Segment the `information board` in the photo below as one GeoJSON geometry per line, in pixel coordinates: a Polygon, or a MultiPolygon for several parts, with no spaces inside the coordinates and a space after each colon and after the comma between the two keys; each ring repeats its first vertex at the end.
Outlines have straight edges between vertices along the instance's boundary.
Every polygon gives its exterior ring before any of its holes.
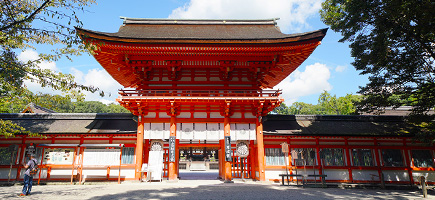
{"type": "Polygon", "coordinates": [[[45,149],[43,159],[43,163],[48,164],[72,164],[74,157],[74,149],[70,148],[54,148],[52,149],[45,149]]]}
{"type": "Polygon", "coordinates": [[[225,136],[225,161],[232,161],[231,156],[231,137],[229,136],[225,136]]]}
{"type": "Polygon", "coordinates": [[[175,162],[175,143],[176,137],[174,136],[170,136],[169,139],[169,162],[175,162]]]}
{"type": "Polygon", "coordinates": [[[119,165],[120,163],[120,150],[119,148],[117,149],[85,149],[84,151],[83,164],[86,165],[100,165],[104,166],[111,165],[119,165]]]}
{"type": "Polygon", "coordinates": [[[151,180],[160,180],[162,179],[163,167],[163,151],[149,151],[148,170],[149,174],[147,175],[149,176],[148,179],[151,180]]]}

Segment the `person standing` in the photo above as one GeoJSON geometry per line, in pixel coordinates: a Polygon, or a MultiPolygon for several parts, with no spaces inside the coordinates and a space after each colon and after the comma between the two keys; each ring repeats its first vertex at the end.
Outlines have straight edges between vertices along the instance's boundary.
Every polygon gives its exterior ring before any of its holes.
{"type": "Polygon", "coordinates": [[[19,196],[23,196],[30,195],[33,183],[33,175],[30,174],[31,169],[32,169],[37,165],[37,161],[34,154],[30,154],[30,158],[27,164],[22,163],[22,164],[26,169],[25,173],[24,174],[24,184],[22,192],[19,196]]]}

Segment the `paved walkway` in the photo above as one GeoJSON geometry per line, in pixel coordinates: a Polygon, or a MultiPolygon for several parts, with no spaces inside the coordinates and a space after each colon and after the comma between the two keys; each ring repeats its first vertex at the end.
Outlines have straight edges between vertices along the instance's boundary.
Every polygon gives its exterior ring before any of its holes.
{"type": "MultiPolygon", "coordinates": [[[[305,188],[293,186],[281,186],[276,183],[262,183],[250,181],[244,182],[237,180],[233,183],[223,183],[218,180],[181,180],[176,183],[160,182],[145,183],[131,182],[126,182],[119,185],[115,183],[102,183],[94,185],[37,185],[33,187],[31,196],[21,197],[17,196],[22,188],[21,186],[0,187],[0,199],[20,199],[55,200],[73,200],[82,199],[103,200],[110,199],[123,200],[131,199],[135,200],[144,199],[212,199],[284,199],[357,199],[396,199],[400,200],[411,199],[422,199],[421,191],[415,190],[392,190],[370,189],[351,189],[329,188],[305,188]]],[[[434,194],[430,194],[429,199],[435,199],[434,194]]]]}

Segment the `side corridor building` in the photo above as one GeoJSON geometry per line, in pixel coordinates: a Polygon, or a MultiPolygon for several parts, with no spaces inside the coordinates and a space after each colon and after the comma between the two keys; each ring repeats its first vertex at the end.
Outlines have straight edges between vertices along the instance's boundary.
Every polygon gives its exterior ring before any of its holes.
{"type": "Polygon", "coordinates": [[[433,181],[434,148],[412,140],[411,129],[403,116],[284,116],[267,114],[283,102],[280,90],[270,90],[302,64],[321,42],[326,33],[327,29],[295,34],[283,34],[276,25],[276,19],[258,20],[217,20],[151,19],[123,18],[124,22],[117,33],[107,33],[77,28],[77,32],[84,42],[92,48],[92,54],[105,70],[125,88],[119,91],[118,102],[133,114],[62,114],[56,113],[34,114],[1,114],[0,119],[11,120],[34,132],[41,133],[45,138],[28,137],[24,135],[0,140],[1,159],[0,180],[19,180],[24,170],[19,164],[30,151],[36,153],[42,169],[37,179],[46,181],[119,180],[141,180],[141,166],[149,163],[150,151],[163,150],[163,176],[169,180],[178,180],[180,170],[195,161],[210,162],[208,167],[218,169],[220,178],[225,181],[243,177],[263,181],[280,179],[279,175],[286,172],[304,174],[326,174],[325,182],[378,183],[383,176],[386,183],[413,183],[418,181],[415,177],[423,175],[433,181]],[[283,153],[282,143],[289,144],[289,151],[283,153]]]}

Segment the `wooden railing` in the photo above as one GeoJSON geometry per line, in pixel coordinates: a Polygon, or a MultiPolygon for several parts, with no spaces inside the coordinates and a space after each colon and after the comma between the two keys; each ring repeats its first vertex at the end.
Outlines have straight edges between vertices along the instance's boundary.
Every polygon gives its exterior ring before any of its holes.
{"type": "Polygon", "coordinates": [[[226,91],[220,90],[212,90],[208,91],[196,90],[120,90],[119,93],[122,96],[154,96],[177,97],[277,97],[282,93],[281,90],[224,90],[226,91]]]}

